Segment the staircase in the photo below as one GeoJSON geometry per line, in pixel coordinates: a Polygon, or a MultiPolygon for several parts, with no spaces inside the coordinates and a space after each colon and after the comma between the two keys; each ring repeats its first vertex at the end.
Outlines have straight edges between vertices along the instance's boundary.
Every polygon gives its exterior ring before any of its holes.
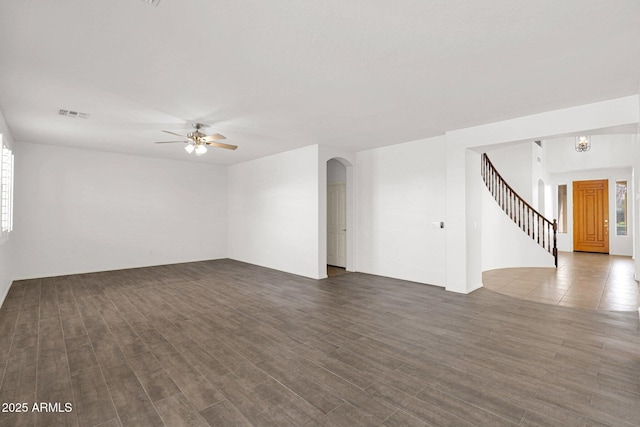
{"type": "Polygon", "coordinates": [[[512,219],[517,226],[554,257],[556,269],[558,265],[557,236],[557,223],[555,219],[551,222],[536,210],[517,194],[501,176],[485,153],[482,156],[481,172],[484,182],[498,204],[508,217],[512,219]]]}

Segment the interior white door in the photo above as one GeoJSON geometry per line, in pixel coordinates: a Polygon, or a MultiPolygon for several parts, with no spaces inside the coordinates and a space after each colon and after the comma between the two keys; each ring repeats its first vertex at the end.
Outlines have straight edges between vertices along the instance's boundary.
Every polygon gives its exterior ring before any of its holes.
{"type": "Polygon", "coordinates": [[[333,266],[346,267],[346,183],[330,183],[327,188],[327,263],[333,266]]]}

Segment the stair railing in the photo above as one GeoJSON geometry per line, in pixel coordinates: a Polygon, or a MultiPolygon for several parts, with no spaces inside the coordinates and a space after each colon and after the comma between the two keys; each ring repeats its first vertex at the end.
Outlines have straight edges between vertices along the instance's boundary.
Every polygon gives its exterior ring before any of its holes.
{"type": "Polygon", "coordinates": [[[551,222],[519,196],[512,188],[502,177],[496,169],[485,152],[482,156],[481,174],[488,189],[498,204],[502,209],[514,222],[525,233],[551,254],[554,258],[556,269],[558,265],[557,236],[557,222],[555,219],[551,222]]]}

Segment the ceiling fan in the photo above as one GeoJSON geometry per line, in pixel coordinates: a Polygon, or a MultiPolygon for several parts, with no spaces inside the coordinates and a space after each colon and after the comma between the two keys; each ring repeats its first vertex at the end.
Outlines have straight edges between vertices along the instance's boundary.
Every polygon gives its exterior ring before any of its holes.
{"type": "Polygon", "coordinates": [[[208,126],[201,123],[195,123],[192,125],[195,130],[189,133],[185,136],[169,131],[163,130],[163,132],[168,133],[183,138],[183,140],[177,141],[166,141],[156,142],[157,144],[166,143],[180,143],[178,142],[186,143],[185,150],[190,154],[194,152],[196,156],[200,156],[207,152],[207,146],[211,146],[233,150],[237,149],[237,146],[220,142],[217,141],[226,139],[226,137],[218,133],[210,135],[207,135],[200,131],[201,128],[208,126]]]}

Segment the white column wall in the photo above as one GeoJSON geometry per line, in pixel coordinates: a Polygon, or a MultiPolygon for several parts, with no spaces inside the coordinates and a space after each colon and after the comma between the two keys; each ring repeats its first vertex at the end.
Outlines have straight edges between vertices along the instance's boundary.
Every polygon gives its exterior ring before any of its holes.
{"type": "Polygon", "coordinates": [[[15,227],[16,241],[15,278],[33,278],[213,259],[226,257],[227,241],[227,203],[226,168],[212,165],[92,151],[20,142],[16,153],[15,208],[15,227]]]}
{"type": "MultiPolygon", "coordinates": [[[[467,187],[467,176],[472,178],[473,170],[467,171],[467,148],[462,144],[451,143],[447,135],[446,150],[446,242],[445,246],[446,260],[446,289],[453,292],[462,293],[468,293],[477,287],[477,283],[473,284],[474,280],[468,276],[467,268],[468,262],[467,257],[475,255],[468,253],[469,241],[481,239],[480,229],[469,227],[467,223],[474,220],[472,210],[467,207],[467,191],[474,191],[467,187]]],[[[476,254],[477,259],[481,260],[480,254],[476,254]]],[[[476,213],[482,211],[476,206],[476,213]]]]}
{"type": "MultiPolygon", "coordinates": [[[[0,245],[0,308],[8,292],[14,278],[15,250],[15,233],[11,233],[8,240],[0,245]]],[[[3,140],[15,151],[16,145],[13,140],[5,121],[3,114],[0,111],[0,134],[2,134],[3,140]]],[[[14,157],[18,157],[14,152],[14,157]]]]}
{"type": "MultiPolygon", "coordinates": [[[[314,145],[234,165],[228,167],[229,205],[229,258],[312,278],[320,278],[319,265],[319,187],[318,146],[314,145]]],[[[326,166],[322,183],[326,188],[326,166]]]]}
{"type": "Polygon", "coordinates": [[[356,173],[357,191],[357,271],[441,286],[445,285],[445,234],[451,225],[447,222],[444,229],[439,228],[439,223],[445,220],[445,141],[443,137],[437,137],[357,153],[356,173]]]}
{"type": "MultiPolygon", "coordinates": [[[[478,288],[482,287],[482,246],[483,238],[489,238],[492,236],[483,236],[482,229],[482,210],[477,208],[482,205],[481,200],[481,196],[486,190],[485,185],[481,178],[481,155],[471,150],[465,150],[465,179],[466,195],[465,206],[468,210],[465,216],[466,230],[468,230],[465,250],[466,250],[466,261],[465,270],[467,285],[466,292],[470,292],[478,288]]],[[[448,290],[455,291],[459,289],[446,287],[448,290]]],[[[452,264],[456,261],[454,257],[452,264]]]]}
{"type": "Polygon", "coordinates": [[[530,166],[531,168],[531,186],[532,192],[531,201],[527,200],[530,204],[548,219],[553,220],[554,216],[551,195],[551,187],[549,184],[549,178],[546,169],[546,162],[544,149],[534,142],[529,144],[531,152],[530,166]],[[544,181],[544,193],[540,195],[539,180],[544,181]],[[539,203],[542,198],[545,202],[543,206],[539,203]]]}
{"type": "MultiPolygon", "coordinates": [[[[636,134],[632,152],[634,160],[633,177],[634,187],[630,199],[633,206],[633,210],[632,214],[635,219],[635,229],[633,243],[634,247],[633,254],[635,261],[635,279],[640,282],[640,128],[639,133],[636,134]]],[[[638,305],[640,308],[640,294],[638,300],[638,305]]]]}

